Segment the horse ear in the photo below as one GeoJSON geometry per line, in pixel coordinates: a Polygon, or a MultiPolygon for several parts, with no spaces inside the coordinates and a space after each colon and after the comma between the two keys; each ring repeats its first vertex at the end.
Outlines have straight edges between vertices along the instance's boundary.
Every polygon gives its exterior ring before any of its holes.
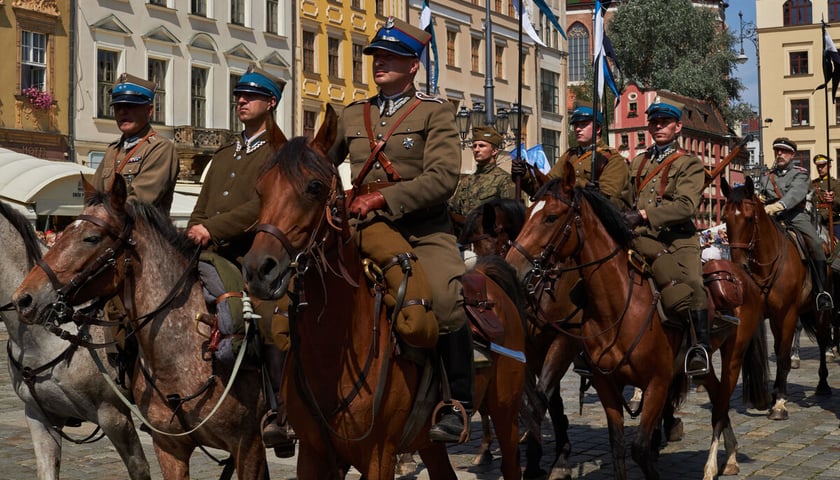
{"type": "Polygon", "coordinates": [[[565,162],[564,165],[563,185],[563,189],[565,193],[570,194],[573,190],[575,186],[576,179],[574,167],[572,166],[571,162],[565,162]]]}
{"type": "Polygon", "coordinates": [[[80,172],[83,187],[84,195],[84,203],[85,205],[89,204],[94,197],[97,193],[96,189],[91,182],[88,181],[84,174],[80,172]]]}
{"type": "Polygon", "coordinates": [[[124,208],[127,196],[127,188],[124,177],[120,174],[116,174],[111,188],[109,197],[111,206],[114,210],[120,212],[124,210],[124,208]]]}
{"type": "Polygon", "coordinates": [[[721,190],[724,196],[725,197],[729,197],[730,192],[731,188],[728,182],[725,177],[721,176],[721,190]]]}
{"type": "Polygon", "coordinates": [[[327,103],[323,125],[319,129],[311,145],[314,148],[325,154],[330,150],[335,142],[337,135],[337,119],[338,117],[333,107],[327,103]]]}
{"type": "Polygon", "coordinates": [[[754,194],[755,186],[751,176],[747,176],[745,182],[745,188],[747,192],[748,196],[752,197],[754,194]]]}

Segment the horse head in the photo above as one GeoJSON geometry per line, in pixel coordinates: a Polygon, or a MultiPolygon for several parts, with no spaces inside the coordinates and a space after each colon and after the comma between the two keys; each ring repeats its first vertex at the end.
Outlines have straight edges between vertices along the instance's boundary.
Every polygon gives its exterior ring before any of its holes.
{"type": "Polygon", "coordinates": [[[22,321],[29,323],[52,321],[56,322],[68,321],[73,307],[97,298],[109,298],[117,293],[124,277],[125,270],[130,263],[128,259],[133,241],[130,237],[134,225],[126,213],[127,186],[122,176],[116,175],[109,193],[97,192],[92,185],[83,178],[86,205],[79,217],[62,232],[54,246],[49,249],[38,264],[27,276],[13,295],[13,300],[21,315],[22,321]]]}
{"type": "Polygon", "coordinates": [[[265,165],[257,184],[257,191],[262,201],[260,213],[257,222],[255,239],[243,262],[244,275],[250,293],[258,298],[277,299],[285,294],[293,277],[307,269],[318,248],[322,249],[329,232],[342,229],[333,218],[344,216],[343,192],[336,166],[329,159],[328,152],[335,141],[337,133],[337,116],[332,107],[327,106],[325,120],[314,139],[299,137],[291,139],[265,165]]]}
{"type": "Polygon", "coordinates": [[[721,213],[726,226],[732,260],[736,264],[746,267],[749,262],[759,236],[759,224],[772,225],[772,221],[765,212],[761,201],[756,197],[754,185],[751,178],[747,177],[744,185],[731,187],[725,178],[721,178],[721,189],[727,200],[721,213]]]}

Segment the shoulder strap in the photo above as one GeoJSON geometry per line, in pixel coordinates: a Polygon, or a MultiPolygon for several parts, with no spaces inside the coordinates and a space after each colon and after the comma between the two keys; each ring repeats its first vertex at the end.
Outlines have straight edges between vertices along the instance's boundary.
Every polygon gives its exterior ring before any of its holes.
{"type": "Polygon", "coordinates": [[[771,172],[769,175],[769,178],[772,184],[775,193],[778,199],[782,199],[783,195],[777,185],[775,178],[775,173],[771,172]]]}
{"type": "MultiPolygon", "coordinates": [[[[647,153],[637,172],[637,193],[641,191],[645,185],[655,178],[658,173],[664,169],[666,174],[671,165],[674,161],[685,153],[683,150],[678,150],[670,155],[641,181],[640,180],[642,170],[648,159],[647,153]]],[[[667,183],[667,177],[663,180],[660,195],[664,193],[664,189],[667,183]]]]}
{"type": "Polygon", "coordinates": [[[371,106],[370,101],[364,105],[364,118],[365,126],[371,146],[371,154],[365,163],[357,176],[351,183],[357,189],[372,167],[374,162],[378,160],[388,175],[395,181],[400,181],[401,178],[387,157],[382,150],[386,142],[406,117],[423,101],[416,97],[411,104],[401,115],[386,134],[380,139],[375,139],[370,116],[371,106]]]}

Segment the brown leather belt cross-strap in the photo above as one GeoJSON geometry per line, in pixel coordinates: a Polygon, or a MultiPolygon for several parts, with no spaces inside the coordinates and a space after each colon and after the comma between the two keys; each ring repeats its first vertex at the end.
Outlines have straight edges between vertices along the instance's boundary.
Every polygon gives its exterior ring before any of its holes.
{"type": "Polygon", "coordinates": [[[400,176],[386,155],[382,151],[387,141],[406,117],[422,102],[419,98],[415,98],[409,106],[400,116],[385,135],[379,139],[375,139],[370,116],[371,110],[371,102],[364,103],[364,118],[365,126],[371,146],[371,154],[352,183],[354,188],[358,190],[361,186],[360,182],[367,176],[375,161],[379,161],[385,171],[391,180],[398,182],[402,180],[400,176]]]}

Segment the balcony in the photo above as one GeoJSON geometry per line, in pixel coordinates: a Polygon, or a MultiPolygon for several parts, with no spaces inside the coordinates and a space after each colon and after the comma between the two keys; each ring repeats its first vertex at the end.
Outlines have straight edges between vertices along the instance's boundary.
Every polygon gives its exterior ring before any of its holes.
{"type": "Polygon", "coordinates": [[[216,129],[187,126],[174,126],[174,141],[176,148],[179,152],[188,152],[194,154],[212,154],[219,148],[229,142],[234,133],[226,129],[216,129]]]}

